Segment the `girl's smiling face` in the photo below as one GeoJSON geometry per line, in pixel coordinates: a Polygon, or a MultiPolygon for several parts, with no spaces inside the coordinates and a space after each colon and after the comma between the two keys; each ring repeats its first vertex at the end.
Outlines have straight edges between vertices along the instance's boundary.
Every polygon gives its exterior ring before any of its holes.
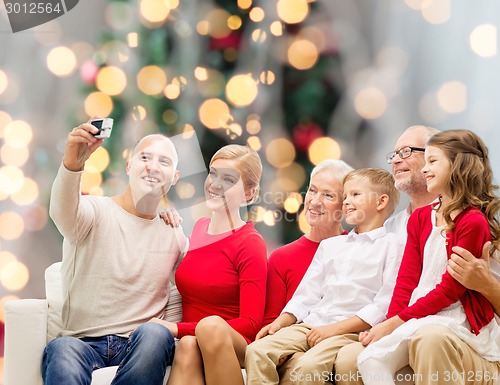
{"type": "Polygon", "coordinates": [[[444,151],[437,147],[431,146],[427,146],[425,152],[425,165],[422,169],[422,172],[426,180],[427,186],[427,190],[432,193],[446,196],[450,194],[449,180],[451,172],[451,163],[444,151]]]}

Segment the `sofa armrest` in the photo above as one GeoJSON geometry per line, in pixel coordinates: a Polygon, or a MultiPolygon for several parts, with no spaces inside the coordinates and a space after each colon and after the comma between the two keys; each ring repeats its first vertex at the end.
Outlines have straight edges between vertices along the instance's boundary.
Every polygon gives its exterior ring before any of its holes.
{"type": "Polygon", "coordinates": [[[41,374],[41,364],[43,352],[46,345],[47,337],[47,324],[48,308],[46,299],[24,299],[6,302],[4,307],[5,321],[4,374],[5,385],[43,385],[41,374]]]}

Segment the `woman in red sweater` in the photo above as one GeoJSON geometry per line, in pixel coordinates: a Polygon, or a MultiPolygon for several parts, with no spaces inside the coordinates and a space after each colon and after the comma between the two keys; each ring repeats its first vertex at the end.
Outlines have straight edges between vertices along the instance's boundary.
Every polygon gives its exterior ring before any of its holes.
{"type": "MultiPolygon", "coordinates": [[[[481,255],[482,245],[491,239],[495,248],[499,248],[500,236],[500,225],[497,218],[500,204],[493,191],[498,188],[493,183],[487,148],[477,135],[467,130],[452,130],[437,133],[428,141],[425,153],[425,165],[422,171],[426,178],[428,192],[439,194],[439,203],[416,210],[408,221],[408,239],[388,313],[388,319],[366,332],[360,333],[360,342],[368,346],[357,359],[365,385],[393,383],[394,373],[408,363],[408,340],[420,328],[427,325],[444,325],[469,345],[482,357],[490,361],[500,361],[500,348],[496,343],[500,330],[495,318],[492,305],[478,292],[467,289],[451,277],[446,268],[453,246],[460,246],[471,251],[475,255],[481,255]]],[[[438,379],[432,377],[433,373],[416,373],[417,384],[429,384],[433,381],[443,382],[447,373],[437,373],[438,379]]],[[[453,383],[463,383],[464,378],[457,372],[453,383]]]]}
{"type": "Polygon", "coordinates": [[[245,348],[255,337],[262,324],[264,312],[267,266],[266,246],[262,237],[255,229],[253,223],[243,221],[240,214],[240,207],[251,203],[257,198],[262,170],[261,161],[257,153],[248,147],[237,145],[229,145],[220,149],[211,159],[209,174],[205,182],[206,205],[211,211],[211,217],[198,219],[191,234],[189,250],[176,272],[176,283],[182,298],[183,321],[177,324],[159,320],[179,339],[168,385],[182,384],[197,385],[244,384],[241,369],[244,362],[245,348]]]}

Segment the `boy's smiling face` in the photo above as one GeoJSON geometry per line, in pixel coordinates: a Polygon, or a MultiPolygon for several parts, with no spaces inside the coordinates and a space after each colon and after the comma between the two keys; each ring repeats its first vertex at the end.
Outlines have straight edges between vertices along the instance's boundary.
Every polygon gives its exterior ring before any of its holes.
{"type": "Polygon", "coordinates": [[[377,206],[378,208],[379,195],[375,190],[371,182],[369,182],[366,178],[356,177],[348,180],[344,185],[344,191],[343,212],[346,222],[351,225],[358,226],[368,223],[378,214],[377,206]]]}

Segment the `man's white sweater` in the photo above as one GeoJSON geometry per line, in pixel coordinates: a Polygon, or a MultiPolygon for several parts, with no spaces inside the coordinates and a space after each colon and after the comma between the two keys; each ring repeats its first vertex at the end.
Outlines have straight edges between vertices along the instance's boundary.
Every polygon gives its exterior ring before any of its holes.
{"type": "Polygon", "coordinates": [[[139,326],[154,317],[162,318],[169,295],[169,277],[176,264],[180,261],[187,246],[187,242],[181,227],[174,229],[164,223],[158,215],[152,220],[144,219],[128,213],[109,197],[82,196],[80,192],[81,172],[71,172],[62,165],[53,184],[50,205],[50,215],[60,232],[64,236],[62,270],[64,303],[62,316],[63,326],[62,335],[96,337],[110,334],[127,336],[139,326]]]}

